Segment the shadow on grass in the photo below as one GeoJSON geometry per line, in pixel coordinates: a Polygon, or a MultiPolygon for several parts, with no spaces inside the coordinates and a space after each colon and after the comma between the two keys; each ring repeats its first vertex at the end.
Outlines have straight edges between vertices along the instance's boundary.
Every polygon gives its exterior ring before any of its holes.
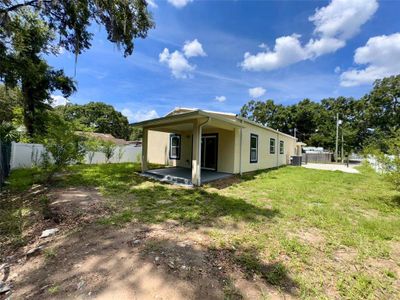
{"type": "Polygon", "coordinates": [[[228,197],[215,193],[211,193],[201,189],[193,189],[173,188],[162,185],[155,185],[148,187],[139,187],[131,190],[131,194],[122,200],[115,200],[114,205],[116,209],[115,214],[101,221],[105,224],[122,224],[126,222],[130,222],[133,218],[141,222],[148,223],[157,223],[169,220],[174,220],[178,221],[182,224],[203,225],[211,225],[217,221],[219,217],[228,217],[235,221],[264,222],[274,217],[279,215],[279,211],[275,209],[260,208],[239,198],[228,197]]]}
{"type": "Polygon", "coordinates": [[[400,194],[396,194],[398,195],[395,195],[392,197],[390,202],[399,207],[400,207],[400,194]]]}
{"type": "MultiPolygon", "coordinates": [[[[88,186],[100,188],[104,193],[111,196],[110,202],[111,208],[107,217],[100,219],[100,223],[108,225],[120,225],[136,221],[122,228],[100,226],[96,224],[76,227],[81,231],[64,237],[53,252],[56,254],[47,258],[29,273],[22,275],[16,284],[16,288],[26,290],[24,297],[49,298],[80,297],[89,293],[93,296],[107,295],[115,287],[127,289],[130,295],[137,298],[148,296],[150,285],[158,287],[157,293],[171,298],[212,299],[218,298],[241,299],[242,295],[236,290],[229,272],[221,272],[219,258],[225,250],[221,249],[214,250],[212,255],[208,249],[190,245],[183,248],[177,240],[168,239],[162,235],[145,241],[135,227],[150,227],[154,224],[172,220],[178,221],[182,228],[189,230],[201,225],[210,226],[217,224],[220,218],[227,218],[234,223],[239,222],[263,223],[270,222],[280,214],[278,210],[258,207],[240,198],[226,196],[206,191],[200,188],[188,189],[155,183],[135,173],[137,166],[132,164],[116,164],[104,166],[74,166],[57,178],[57,187],[88,186]],[[139,245],[131,243],[140,238],[139,245]],[[168,287],[172,287],[176,290],[174,295],[168,287]],[[190,268],[182,272],[183,265],[190,268]],[[171,268],[171,259],[176,262],[171,268]],[[156,263],[155,257],[159,257],[160,261],[156,263]]],[[[266,283],[278,289],[290,293],[296,285],[290,278],[284,265],[275,262],[271,264],[262,262],[256,252],[239,249],[236,253],[231,252],[231,261],[246,270],[260,275],[266,283]]],[[[245,175],[248,181],[265,171],[245,175]]]]}
{"type": "MultiPolygon", "coordinates": [[[[278,292],[292,293],[294,285],[283,266],[278,263],[264,264],[248,255],[234,258],[222,250],[209,249],[188,243],[182,246],[179,235],[174,238],[154,233],[157,229],[141,225],[130,226],[119,229],[90,225],[77,232],[65,236],[56,247],[47,244],[43,253],[52,252],[52,256],[44,255],[36,259],[35,267],[19,277],[15,284],[15,290],[23,293],[14,295],[21,298],[50,299],[80,298],[88,295],[92,298],[104,298],[111,297],[115,299],[128,296],[136,299],[159,297],[171,299],[244,299],[244,292],[235,286],[233,273],[235,268],[231,261],[238,263],[261,275],[265,282],[278,292]],[[138,239],[139,243],[132,243],[138,239]]],[[[164,228],[162,232],[170,231],[170,228],[164,228]]]]}
{"type": "Polygon", "coordinates": [[[269,173],[278,169],[286,167],[287,166],[283,166],[276,168],[272,168],[250,172],[243,173],[242,175],[234,175],[230,177],[210,182],[205,185],[206,186],[214,188],[221,190],[232,186],[237,185],[243,182],[250,181],[255,179],[260,175],[269,173]]]}
{"type": "Polygon", "coordinates": [[[271,285],[286,293],[291,294],[295,294],[298,287],[298,284],[289,276],[288,271],[284,264],[280,262],[276,262],[266,263],[261,260],[258,256],[257,251],[247,250],[235,256],[235,261],[246,270],[246,274],[251,279],[254,274],[259,275],[266,283],[271,285]]]}

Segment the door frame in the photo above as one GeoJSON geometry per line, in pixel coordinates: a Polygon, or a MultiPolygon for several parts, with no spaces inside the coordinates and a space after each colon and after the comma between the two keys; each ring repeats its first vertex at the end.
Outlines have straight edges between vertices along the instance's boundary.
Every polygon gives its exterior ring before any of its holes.
{"type": "MultiPolygon", "coordinates": [[[[206,134],[202,134],[201,139],[204,137],[211,136],[215,136],[216,141],[216,145],[215,149],[216,153],[216,165],[215,169],[208,168],[202,167],[200,168],[206,170],[213,171],[217,172],[218,168],[218,151],[219,137],[218,133],[208,133],[206,134]]],[[[202,152],[202,156],[203,158],[203,154],[202,152]]],[[[201,166],[201,161],[200,164],[201,166]]]]}

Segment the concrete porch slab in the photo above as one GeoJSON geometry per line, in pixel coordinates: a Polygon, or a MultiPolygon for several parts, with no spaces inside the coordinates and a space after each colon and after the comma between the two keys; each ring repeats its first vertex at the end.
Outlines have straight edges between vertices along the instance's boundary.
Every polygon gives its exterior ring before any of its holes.
{"type": "MultiPolygon", "coordinates": [[[[159,180],[163,182],[188,186],[192,186],[192,182],[191,180],[192,174],[192,170],[188,168],[174,167],[169,167],[171,168],[166,168],[149,170],[141,175],[159,180]]],[[[201,169],[201,182],[202,184],[213,181],[229,177],[234,174],[213,171],[201,169]]]]}

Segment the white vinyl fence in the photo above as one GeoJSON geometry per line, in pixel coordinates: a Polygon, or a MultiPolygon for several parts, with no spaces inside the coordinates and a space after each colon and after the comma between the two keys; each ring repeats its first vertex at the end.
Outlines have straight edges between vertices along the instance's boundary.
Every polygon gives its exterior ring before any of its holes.
{"type": "MultiPolygon", "coordinates": [[[[29,168],[40,165],[42,161],[42,155],[45,151],[45,147],[40,144],[12,143],[11,158],[10,164],[12,169],[25,168],[29,168]]],[[[132,145],[124,145],[122,146],[117,146],[114,152],[114,156],[110,159],[110,163],[129,162],[139,162],[143,148],[132,145]]],[[[107,162],[104,153],[100,152],[95,152],[92,158],[92,160],[90,163],[90,153],[87,153],[83,163],[101,164],[107,162]]]]}
{"type": "MultiPolygon", "coordinates": [[[[367,158],[367,160],[371,167],[378,173],[385,173],[385,166],[381,163],[379,162],[377,158],[371,155],[370,154],[367,158]]],[[[385,155],[389,160],[393,161],[395,158],[395,156],[393,155],[385,155]]]]}

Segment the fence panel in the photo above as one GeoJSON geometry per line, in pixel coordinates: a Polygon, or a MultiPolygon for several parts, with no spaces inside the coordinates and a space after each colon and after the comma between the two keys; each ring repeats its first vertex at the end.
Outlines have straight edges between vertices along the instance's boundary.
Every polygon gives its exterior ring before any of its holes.
{"type": "Polygon", "coordinates": [[[303,158],[302,159],[303,163],[330,163],[332,162],[333,154],[331,153],[304,153],[302,154],[303,158]]]}
{"type": "MultiPolygon", "coordinates": [[[[45,151],[45,147],[40,144],[12,143],[11,169],[26,168],[30,168],[41,164],[42,160],[42,155],[45,151]]],[[[131,145],[125,145],[123,146],[117,146],[111,159],[110,158],[110,163],[129,162],[140,162],[142,148],[131,145]]],[[[87,153],[85,157],[83,162],[87,164],[99,164],[106,163],[106,159],[104,153],[100,152],[93,153],[87,153]]]]}

